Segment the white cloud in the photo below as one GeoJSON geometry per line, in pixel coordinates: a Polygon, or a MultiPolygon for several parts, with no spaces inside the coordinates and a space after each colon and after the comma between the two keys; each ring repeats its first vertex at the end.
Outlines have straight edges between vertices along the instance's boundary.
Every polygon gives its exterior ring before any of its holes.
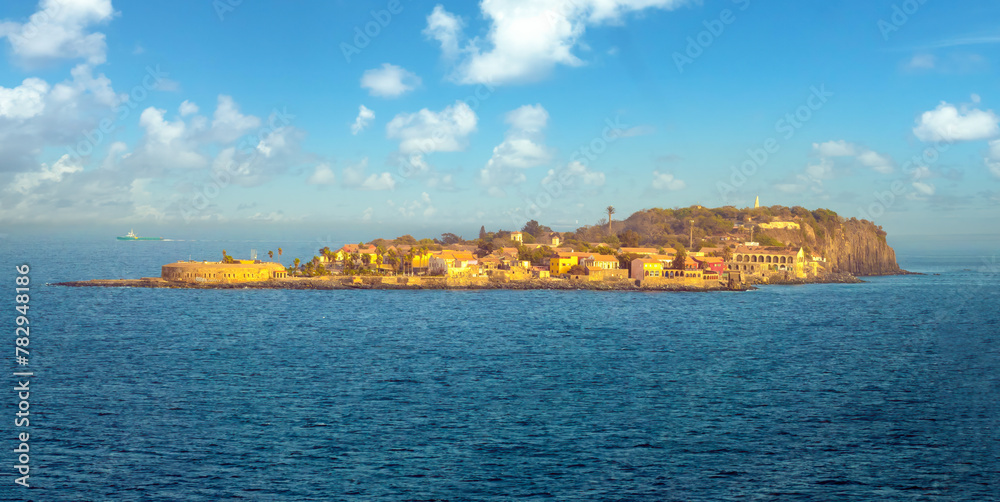
{"type": "Polygon", "coordinates": [[[686,183],[684,181],[677,179],[674,175],[667,173],[662,173],[654,170],[653,175],[652,187],[657,190],[668,190],[673,191],[680,190],[686,187],[686,183]]]}
{"type": "Polygon", "coordinates": [[[0,86],[0,118],[23,119],[30,118],[41,114],[45,107],[45,99],[50,89],[49,83],[37,78],[27,78],[17,87],[10,89],[0,86]]]}
{"type": "Polygon", "coordinates": [[[364,157],[359,163],[345,167],[342,172],[342,184],[346,187],[356,187],[361,185],[364,181],[369,161],[367,157],[364,157]]]}
{"type": "Polygon", "coordinates": [[[357,164],[345,167],[342,173],[342,186],[350,188],[359,188],[363,190],[370,190],[374,191],[391,190],[395,188],[396,182],[395,178],[388,172],[384,172],[380,174],[368,174],[367,171],[369,162],[367,157],[357,164]]]}
{"type": "Polygon", "coordinates": [[[366,190],[380,191],[385,190],[394,190],[396,182],[392,175],[386,171],[380,174],[371,174],[359,187],[366,190]]]}
{"type": "Polygon", "coordinates": [[[521,170],[541,165],[551,160],[551,152],[543,143],[544,138],[543,131],[547,124],[550,114],[539,104],[522,106],[508,113],[505,121],[510,126],[502,143],[494,148],[492,156],[480,173],[480,183],[492,187],[501,185],[518,184],[527,179],[521,170]]]}
{"type": "MultiPolygon", "coordinates": [[[[433,216],[437,211],[435,207],[433,206],[430,195],[426,192],[422,192],[420,199],[401,204],[396,208],[404,218],[411,218],[419,214],[426,218],[433,216]]],[[[391,200],[388,205],[392,205],[391,200]]]]}
{"type": "Polygon", "coordinates": [[[89,28],[93,25],[109,21],[115,14],[110,0],[41,0],[37,11],[24,23],[8,22],[0,23],[0,37],[6,37],[14,54],[26,62],[41,62],[57,59],[84,59],[91,64],[100,64],[106,61],[106,48],[105,35],[101,33],[90,33],[89,28]]]}
{"type": "Polygon", "coordinates": [[[894,164],[892,160],[885,156],[873,151],[869,150],[863,152],[857,156],[858,161],[863,165],[872,169],[880,173],[887,174],[893,172],[894,168],[894,164]]]}
{"type": "Polygon", "coordinates": [[[354,123],[351,127],[352,134],[357,135],[371,124],[375,117],[375,113],[363,105],[360,105],[358,115],[354,123]]]}
{"type": "Polygon", "coordinates": [[[913,130],[917,138],[925,142],[940,141],[950,142],[959,141],[970,141],[994,138],[1000,134],[1000,118],[991,110],[970,109],[966,106],[957,107],[943,101],[935,110],[924,112],[918,120],[913,130]]]}
{"type": "Polygon", "coordinates": [[[67,153],[51,166],[42,163],[40,170],[18,174],[8,189],[17,191],[23,194],[27,194],[34,188],[47,181],[60,182],[65,175],[82,171],[83,168],[78,159],[73,159],[67,153]]]}
{"type": "Polygon", "coordinates": [[[367,89],[372,96],[391,98],[396,98],[414,89],[421,84],[421,79],[415,74],[395,65],[384,63],[380,69],[373,69],[365,71],[361,79],[361,87],[367,89]]]}
{"type": "Polygon", "coordinates": [[[329,164],[324,163],[316,166],[313,173],[307,181],[308,184],[321,185],[332,185],[335,181],[335,175],[329,164]]]}
{"type": "MultiPolygon", "coordinates": [[[[821,157],[825,159],[839,157],[854,157],[858,163],[877,172],[885,174],[893,172],[895,168],[895,162],[889,157],[862,146],[842,140],[813,144],[814,151],[821,157]]],[[[832,172],[833,163],[821,163],[820,166],[826,171],[832,172]]],[[[818,177],[814,179],[823,179],[818,177]]]]}
{"type": "Polygon", "coordinates": [[[930,54],[915,54],[906,65],[907,69],[918,70],[927,70],[934,69],[936,64],[936,59],[934,55],[930,54]]]}
{"type": "Polygon", "coordinates": [[[445,11],[442,5],[436,5],[431,14],[427,16],[427,26],[423,32],[425,35],[438,41],[441,46],[444,57],[451,59],[455,58],[459,53],[459,41],[463,26],[461,19],[445,11]]]}
{"type": "Polygon", "coordinates": [[[930,196],[934,194],[936,190],[934,185],[917,181],[913,181],[912,185],[917,192],[922,195],[926,196],[930,196]]]}
{"type": "Polygon", "coordinates": [[[997,140],[994,140],[989,143],[990,150],[988,156],[984,160],[986,165],[991,173],[1000,179],[1000,139],[997,140]]]}
{"type": "Polygon", "coordinates": [[[221,142],[226,143],[232,142],[251,131],[261,126],[261,121],[258,117],[243,115],[239,110],[232,97],[225,95],[220,95],[218,98],[217,107],[213,115],[212,128],[213,134],[216,139],[221,142]]]}
{"type": "Polygon", "coordinates": [[[186,100],[181,103],[179,108],[179,112],[181,116],[187,116],[195,114],[199,112],[199,108],[196,104],[186,100]]]}
{"type": "Polygon", "coordinates": [[[130,157],[129,163],[138,168],[148,171],[153,171],[166,168],[199,168],[207,166],[208,160],[196,150],[195,142],[191,140],[192,132],[183,120],[169,121],[165,119],[165,110],[149,107],[141,113],[139,120],[140,127],[145,130],[145,135],[141,140],[134,156],[130,157]]]}
{"type": "Polygon", "coordinates": [[[530,2],[514,0],[488,0],[480,3],[481,14],[491,25],[485,41],[476,38],[468,41],[464,47],[458,48],[461,37],[461,21],[438,5],[427,19],[428,23],[424,33],[439,42],[445,57],[452,58],[459,56],[452,78],[463,84],[489,83],[494,84],[514,83],[539,80],[546,77],[556,65],[577,66],[584,64],[572,51],[578,46],[587,27],[604,23],[619,23],[625,14],[651,8],[672,9],[683,4],[687,0],[537,0],[530,2]]]}
{"type": "Polygon", "coordinates": [[[465,148],[468,135],[475,131],[478,119],[474,111],[464,102],[458,101],[453,105],[449,106],[440,112],[435,112],[425,109],[413,114],[399,114],[386,125],[387,138],[400,140],[399,151],[404,154],[426,154],[434,152],[448,152],[459,151],[465,148]]]}
{"type": "MultiPolygon", "coordinates": [[[[577,182],[595,187],[604,185],[606,178],[604,173],[597,171],[591,170],[582,163],[578,161],[572,161],[560,170],[550,169],[545,178],[541,181],[542,186],[564,185],[571,186],[575,186],[577,182]]],[[[495,190],[491,189],[491,194],[500,195],[504,194],[502,190],[495,190]]]]}
{"type": "Polygon", "coordinates": [[[856,146],[843,140],[837,141],[830,141],[822,143],[814,143],[812,148],[821,156],[826,157],[857,156],[857,150],[856,146]]]}

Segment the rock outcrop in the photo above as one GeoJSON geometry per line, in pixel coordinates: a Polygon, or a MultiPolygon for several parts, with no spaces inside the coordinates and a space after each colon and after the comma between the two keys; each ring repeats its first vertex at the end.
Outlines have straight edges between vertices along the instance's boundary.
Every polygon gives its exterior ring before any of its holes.
{"type": "Polygon", "coordinates": [[[814,255],[820,255],[827,260],[827,271],[833,273],[847,273],[859,276],[896,275],[907,273],[898,267],[894,250],[888,245],[885,232],[870,221],[851,218],[824,227],[805,225],[799,230],[767,230],[768,234],[786,243],[805,247],[814,255]]]}

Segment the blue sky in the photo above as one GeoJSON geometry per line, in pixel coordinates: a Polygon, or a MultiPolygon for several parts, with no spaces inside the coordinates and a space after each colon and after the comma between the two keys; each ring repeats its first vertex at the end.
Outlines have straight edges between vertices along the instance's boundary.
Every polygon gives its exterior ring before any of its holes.
{"type": "Polygon", "coordinates": [[[649,207],[749,205],[758,194],[762,203],[830,208],[845,216],[872,219],[895,235],[994,234],[1000,201],[1000,133],[997,91],[1000,5],[989,1],[966,1],[960,9],[939,0],[762,3],[758,0],[561,0],[422,3],[413,1],[280,3],[242,1],[128,2],[105,0],[46,0],[3,4],[0,15],[0,182],[0,219],[11,225],[58,225],[185,229],[251,225],[329,231],[348,229],[364,238],[449,231],[471,235],[480,227],[513,229],[531,217],[562,231],[598,221],[609,204],[622,216],[649,207]]]}

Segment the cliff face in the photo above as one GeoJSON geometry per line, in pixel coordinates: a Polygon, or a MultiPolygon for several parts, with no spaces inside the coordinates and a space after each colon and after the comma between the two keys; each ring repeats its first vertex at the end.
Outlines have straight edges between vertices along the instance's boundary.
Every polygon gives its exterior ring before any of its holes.
{"type": "Polygon", "coordinates": [[[784,242],[809,248],[816,255],[821,255],[826,258],[828,272],[850,273],[859,276],[899,274],[903,272],[897,264],[894,250],[887,244],[884,232],[867,220],[850,219],[824,228],[806,225],[800,230],[771,230],[766,233],[784,242]]]}

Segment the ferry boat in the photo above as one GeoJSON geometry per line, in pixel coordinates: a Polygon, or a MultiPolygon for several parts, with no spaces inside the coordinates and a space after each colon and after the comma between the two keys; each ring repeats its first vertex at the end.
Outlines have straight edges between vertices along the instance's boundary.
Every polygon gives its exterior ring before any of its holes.
{"type": "Polygon", "coordinates": [[[161,237],[139,237],[135,234],[133,230],[130,229],[129,233],[124,236],[118,236],[116,240],[131,241],[138,240],[155,241],[159,241],[164,239],[161,237]]]}

